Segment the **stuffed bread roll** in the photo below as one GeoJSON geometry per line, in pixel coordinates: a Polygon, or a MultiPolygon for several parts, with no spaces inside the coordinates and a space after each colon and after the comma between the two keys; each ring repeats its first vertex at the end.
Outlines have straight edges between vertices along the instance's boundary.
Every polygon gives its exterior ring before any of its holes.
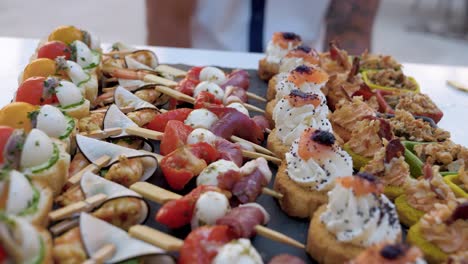
{"type": "Polygon", "coordinates": [[[14,263],[49,264],[54,263],[52,257],[52,238],[47,230],[33,225],[25,219],[10,215],[0,212],[0,241],[7,253],[7,260],[11,260],[14,263]]]}
{"type": "Polygon", "coordinates": [[[22,218],[30,222],[34,225],[41,226],[46,226],[48,222],[48,214],[52,208],[53,198],[53,194],[49,187],[42,182],[35,182],[30,180],[23,174],[15,170],[2,169],[0,172],[0,193],[2,194],[0,197],[0,210],[8,214],[17,216],[18,218],[22,218]]]}

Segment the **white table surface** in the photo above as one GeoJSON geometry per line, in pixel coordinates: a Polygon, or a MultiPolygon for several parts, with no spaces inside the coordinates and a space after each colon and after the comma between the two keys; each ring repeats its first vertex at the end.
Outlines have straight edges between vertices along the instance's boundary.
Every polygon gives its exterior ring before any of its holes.
{"type": "MultiPolygon", "coordinates": [[[[444,116],[440,122],[439,126],[451,132],[453,141],[468,146],[468,93],[454,89],[446,85],[446,80],[452,80],[461,82],[468,85],[468,67],[457,67],[438,65],[431,65],[404,63],[404,69],[405,73],[415,78],[419,83],[421,87],[421,91],[428,94],[441,109],[444,113],[444,116]]],[[[258,61],[263,55],[258,53],[250,53],[215,51],[190,49],[155,47],[144,47],[154,50],[158,56],[161,63],[180,63],[192,65],[215,65],[227,67],[237,67],[247,69],[257,69],[258,61]]],[[[11,99],[17,87],[17,77],[19,73],[25,66],[28,62],[36,47],[38,41],[31,39],[9,38],[0,37],[0,80],[2,80],[0,102],[0,107],[6,105],[11,99]]]]}

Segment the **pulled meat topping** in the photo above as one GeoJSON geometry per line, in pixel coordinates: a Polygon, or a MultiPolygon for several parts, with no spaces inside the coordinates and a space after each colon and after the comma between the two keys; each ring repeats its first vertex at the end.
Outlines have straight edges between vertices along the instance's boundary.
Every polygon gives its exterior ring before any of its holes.
{"type": "Polygon", "coordinates": [[[442,176],[440,175],[438,166],[431,167],[427,163],[424,168],[424,176],[417,179],[418,180],[409,178],[405,185],[405,193],[407,198],[407,202],[415,209],[425,212],[431,211],[436,203],[452,205],[452,204],[456,204],[456,199],[454,193],[444,181],[442,176]]]}
{"type": "Polygon", "coordinates": [[[373,72],[367,72],[368,77],[371,82],[380,86],[402,89],[413,90],[414,92],[417,88],[417,84],[409,78],[400,70],[389,69],[386,69],[373,72]]]}
{"type": "Polygon", "coordinates": [[[431,126],[431,124],[421,119],[416,119],[412,114],[405,110],[395,110],[395,116],[389,119],[392,129],[393,133],[402,140],[406,140],[422,142],[438,142],[443,141],[450,138],[450,133],[440,128],[431,126]]]}
{"type": "Polygon", "coordinates": [[[398,146],[398,144],[391,142],[398,141],[399,144],[399,140],[395,139],[395,140],[390,141],[390,143],[384,140],[384,145],[375,155],[373,159],[362,168],[363,172],[371,173],[376,176],[380,178],[382,182],[385,186],[403,186],[410,175],[409,165],[405,161],[403,154],[405,148],[401,149],[402,145],[398,146]]]}
{"type": "Polygon", "coordinates": [[[442,171],[458,171],[462,166],[466,170],[468,170],[468,148],[464,147],[453,142],[449,140],[442,142],[437,142],[425,144],[420,144],[415,146],[414,150],[419,158],[427,163],[440,166],[442,171]]]}
{"type": "MultiPolygon", "coordinates": [[[[440,248],[443,252],[450,254],[457,254],[468,251],[468,227],[468,221],[466,219],[459,218],[453,221],[449,221],[453,216],[454,212],[458,211],[456,203],[450,204],[435,204],[434,209],[422,217],[420,221],[421,234],[426,240],[440,248]]],[[[463,205],[466,213],[466,202],[463,205]]]]}
{"type": "Polygon", "coordinates": [[[382,120],[378,119],[376,120],[366,119],[357,122],[355,129],[352,131],[350,140],[347,143],[352,151],[362,156],[366,157],[371,158],[380,150],[383,145],[381,129],[382,120]]]}

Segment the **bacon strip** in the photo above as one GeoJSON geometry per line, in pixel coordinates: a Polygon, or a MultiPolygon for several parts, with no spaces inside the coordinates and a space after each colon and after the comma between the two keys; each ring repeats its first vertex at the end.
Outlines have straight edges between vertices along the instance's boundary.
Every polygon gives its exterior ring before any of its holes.
{"type": "Polygon", "coordinates": [[[249,238],[255,236],[255,226],[263,223],[265,221],[263,212],[260,209],[253,206],[244,206],[240,207],[237,207],[228,212],[226,215],[216,221],[216,224],[221,225],[226,225],[230,227],[236,237],[249,238]]]}
{"type": "Polygon", "coordinates": [[[241,88],[247,91],[249,87],[250,83],[249,77],[250,79],[250,77],[248,72],[244,70],[240,69],[236,69],[231,72],[231,73],[227,75],[226,81],[221,84],[220,87],[225,91],[227,86],[236,86],[241,88]]]}
{"type": "Polygon", "coordinates": [[[397,158],[404,154],[405,149],[403,145],[401,143],[399,139],[392,139],[388,144],[385,151],[385,163],[390,163],[390,162],[393,158],[397,158]]]}
{"type": "Polygon", "coordinates": [[[226,139],[228,139],[232,136],[235,135],[247,140],[256,144],[260,144],[264,138],[264,134],[262,128],[258,126],[255,122],[245,115],[241,113],[235,109],[231,108],[218,108],[214,109],[210,108],[209,110],[213,112],[219,116],[221,115],[220,119],[213,124],[210,130],[216,135],[226,139]]]}
{"type": "Polygon", "coordinates": [[[257,167],[252,173],[248,175],[241,178],[234,186],[232,190],[232,194],[237,197],[238,200],[242,203],[254,202],[261,193],[262,192],[262,188],[268,184],[267,180],[257,167]]]}
{"type": "Polygon", "coordinates": [[[223,138],[219,138],[214,142],[214,146],[218,151],[220,155],[220,158],[226,160],[234,162],[238,167],[242,166],[243,160],[242,152],[240,146],[237,144],[231,142],[223,138]]]}

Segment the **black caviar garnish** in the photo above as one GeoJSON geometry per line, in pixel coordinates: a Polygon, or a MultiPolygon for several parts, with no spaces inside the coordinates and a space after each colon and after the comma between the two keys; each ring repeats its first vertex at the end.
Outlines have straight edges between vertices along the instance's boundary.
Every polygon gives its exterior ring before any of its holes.
{"type": "Polygon", "coordinates": [[[378,181],[378,180],[373,174],[365,172],[360,172],[356,174],[356,176],[368,181],[369,182],[373,183],[377,183],[378,181]]]}
{"type": "Polygon", "coordinates": [[[321,144],[329,146],[333,145],[335,142],[335,138],[333,134],[327,131],[320,130],[316,130],[311,137],[312,140],[321,144]]]}
{"type": "Polygon", "coordinates": [[[381,256],[385,258],[386,259],[393,260],[405,255],[406,252],[408,248],[408,246],[403,244],[396,244],[394,245],[387,245],[382,248],[380,252],[381,256]]]}
{"type": "Polygon", "coordinates": [[[300,73],[304,73],[308,74],[312,73],[312,68],[308,66],[304,65],[301,65],[297,67],[293,70],[296,72],[300,73]]]}
{"type": "Polygon", "coordinates": [[[298,35],[292,32],[283,32],[282,35],[284,39],[289,40],[296,40],[301,41],[301,37],[298,35]]]}
{"type": "Polygon", "coordinates": [[[301,45],[297,47],[296,46],[295,50],[299,50],[305,52],[303,53],[307,53],[311,52],[312,48],[311,50],[311,47],[305,45],[301,45]]]}

